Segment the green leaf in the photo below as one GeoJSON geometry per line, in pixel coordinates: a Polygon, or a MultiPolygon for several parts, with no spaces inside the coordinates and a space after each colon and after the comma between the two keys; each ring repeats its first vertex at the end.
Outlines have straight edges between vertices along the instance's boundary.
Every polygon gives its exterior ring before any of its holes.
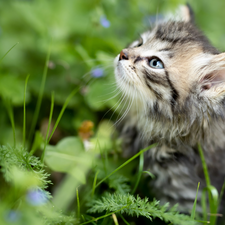
{"type": "Polygon", "coordinates": [[[86,181],[85,175],[89,168],[91,164],[91,155],[84,151],[83,143],[81,141],[78,137],[67,137],[62,140],[55,146],[48,145],[46,148],[45,159],[46,164],[53,170],[55,171],[68,173],[71,174],[80,184],[80,182],[84,184],[86,181]]]}
{"type": "Polygon", "coordinates": [[[141,199],[138,195],[136,198],[132,195],[128,194],[123,195],[114,193],[116,194],[109,194],[101,199],[92,201],[91,208],[87,211],[90,213],[98,213],[102,212],[107,211],[114,213],[119,211],[121,214],[125,214],[136,217],[143,216],[151,220],[152,217],[157,217],[162,220],[163,220],[167,223],[170,222],[174,224],[185,225],[193,225],[198,223],[189,216],[178,213],[176,206],[169,209],[169,204],[167,203],[161,206],[158,201],[154,200],[150,203],[147,198],[141,199]]]}
{"type": "Polygon", "coordinates": [[[56,207],[61,210],[65,211],[75,198],[76,192],[78,185],[73,175],[67,174],[58,186],[53,196],[53,200],[52,201],[55,206],[56,207]]]}

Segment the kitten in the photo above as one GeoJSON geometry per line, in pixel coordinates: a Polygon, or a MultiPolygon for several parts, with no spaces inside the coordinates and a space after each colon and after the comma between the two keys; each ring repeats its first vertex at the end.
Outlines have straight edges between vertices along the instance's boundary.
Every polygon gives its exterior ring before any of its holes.
{"type": "Polygon", "coordinates": [[[211,45],[209,41],[195,25],[192,10],[187,6],[182,6],[183,17],[180,21],[172,20],[157,23],[153,29],[142,34],[140,40],[134,42],[127,48],[122,50],[115,60],[115,75],[118,86],[129,102],[121,133],[123,140],[124,155],[132,155],[153,143],[157,143],[156,147],[146,152],[145,157],[145,165],[156,177],[151,184],[151,189],[162,202],[179,203],[180,210],[186,212],[191,210],[196,196],[197,185],[200,181],[200,187],[198,198],[200,200],[202,189],[206,186],[201,162],[197,146],[198,142],[202,147],[210,175],[211,183],[220,191],[225,178],[225,60],[225,53],[221,53],[211,45]]]}

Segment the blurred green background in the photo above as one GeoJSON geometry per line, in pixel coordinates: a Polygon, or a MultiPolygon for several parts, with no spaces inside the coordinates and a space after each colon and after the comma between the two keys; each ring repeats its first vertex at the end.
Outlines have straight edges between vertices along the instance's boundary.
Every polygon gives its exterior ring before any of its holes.
{"type": "MultiPolygon", "coordinates": [[[[43,119],[49,116],[51,93],[55,93],[55,108],[53,118],[56,118],[66,98],[74,88],[80,87],[80,91],[72,99],[59,124],[59,129],[62,135],[76,134],[78,128],[83,120],[92,120],[96,126],[106,111],[116,104],[116,99],[111,99],[115,85],[113,85],[113,58],[143,31],[149,27],[148,20],[153,21],[155,16],[176,9],[177,5],[186,2],[181,0],[174,0],[168,1],[160,0],[55,0],[0,0],[0,55],[3,56],[12,46],[16,45],[1,62],[0,71],[0,93],[1,99],[11,99],[14,109],[18,143],[21,139],[22,125],[22,109],[24,93],[24,85],[27,74],[29,76],[26,102],[27,110],[27,125],[28,135],[32,121],[35,107],[40,89],[47,53],[50,47],[51,52],[43,98],[36,129],[40,129],[43,119]],[[95,74],[96,67],[99,74],[95,74]]],[[[189,1],[196,15],[196,22],[207,35],[214,45],[221,50],[225,50],[225,35],[224,31],[225,23],[224,12],[225,2],[221,0],[209,1],[189,1]]],[[[0,105],[0,144],[6,144],[12,141],[12,129],[2,100],[0,105]]],[[[113,110],[104,117],[109,118],[113,110]]]]}
{"type": "MultiPolygon", "coordinates": [[[[26,144],[28,151],[32,148],[33,152],[39,149],[43,149],[43,138],[46,134],[52,94],[54,92],[54,103],[53,126],[67,98],[73,90],[79,90],[70,100],[51,141],[52,146],[47,146],[47,153],[56,154],[46,157],[45,162],[48,166],[46,170],[50,173],[53,184],[48,190],[53,193],[53,203],[64,211],[68,210],[69,206],[76,195],[75,191],[78,184],[87,182],[90,191],[95,174],[99,173],[97,179],[101,179],[122,163],[114,143],[111,142],[109,133],[111,126],[99,122],[105,119],[115,121],[119,113],[112,113],[116,110],[118,99],[113,71],[113,60],[117,54],[144,31],[149,28],[150,22],[154,22],[159,16],[175,10],[179,5],[187,2],[182,0],[0,0],[0,133],[0,145],[13,146],[13,131],[10,121],[9,104],[13,109],[16,131],[16,137],[17,147],[23,144],[23,109],[25,81],[29,74],[26,95],[26,144]],[[94,125],[94,134],[98,129],[97,138],[107,146],[109,158],[104,168],[100,166],[99,151],[93,155],[84,153],[80,141],[76,137],[84,120],[90,120],[94,125]],[[74,150],[81,161],[71,171],[67,160],[63,161],[57,154],[66,153],[69,157],[74,154],[74,150]],[[85,181],[85,176],[91,168],[93,173],[90,180],[85,181]],[[35,110],[37,102],[41,103],[39,112],[36,119],[35,110]],[[78,181],[74,181],[76,173],[81,174],[78,181]],[[97,160],[94,166],[91,157],[97,160]],[[83,164],[82,158],[86,161],[88,165],[83,164]],[[62,175],[54,171],[67,173],[62,175]],[[75,137],[66,139],[67,135],[75,137]]],[[[40,224],[39,216],[33,212],[33,208],[28,205],[21,203],[24,195],[32,185],[40,186],[44,189],[49,185],[37,159],[30,159],[29,153],[19,150],[16,157],[12,148],[2,148],[0,152],[0,167],[3,174],[0,178],[1,183],[0,196],[8,196],[0,208],[0,215],[5,215],[6,210],[18,207],[21,212],[26,212],[26,220],[20,220],[17,224],[40,224]],[[28,169],[18,160],[21,156],[26,158],[33,169],[40,172],[41,182],[25,170],[28,169]],[[5,173],[10,168],[11,178],[5,173]],[[10,205],[16,199],[17,204],[10,205]],[[21,171],[15,168],[22,168],[21,171]]],[[[224,15],[225,1],[221,0],[208,1],[202,0],[190,0],[189,2],[195,13],[196,23],[204,32],[215,46],[221,51],[225,50],[225,19],[224,15]]],[[[116,178],[108,179],[108,187],[121,193],[129,192],[126,179],[134,179],[131,165],[121,172],[126,178],[116,178]]],[[[47,206],[39,213],[45,213],[45,218],[49,217],[53,224],[74,224],[73,213],[69,219],[50,210],[51,206],[47,206]],[[55,221],[56,215],[66,222],[55,221]]],[[[15,224],[13,219],[15,215],[10,215],[10,220],[7,220],[7,224],[15,224]]],[[[81,192],[85,200],[86,193],[82,187],[81,192]]],[[[40,156],[42,151],[37,151],[35,155],[40,156]]],[[[101,197],[102,193],[99,189],[97,195],[101,197]]],[[[2,221],[6,221],[3,217],[2,221]]]]}

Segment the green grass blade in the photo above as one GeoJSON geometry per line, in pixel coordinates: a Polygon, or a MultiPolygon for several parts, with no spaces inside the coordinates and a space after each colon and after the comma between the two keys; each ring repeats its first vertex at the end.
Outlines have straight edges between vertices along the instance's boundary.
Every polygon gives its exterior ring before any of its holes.
{"type": "Polygon", "coordinates": [[[155,179],[155,175],[148,171],[143,171],[143,173],[145,173],[149,175],[152,179],[155,179]]]}
{"type": "Polygon", "coordinates": [[[2,61],[7,55],[19,42],[18,42],[12,46],[3,56],[0,60],[0,64],[2,61]]]}
{"type": "Polygon", "coordinates": [[[43,152],[41,157],[41,161],[42,163],[44,162],[44,158],[47,144],[48,144],[48,140],[49,132],[51,124],[53,112],[54,106],[54,92],[52,92],[51,99],[51,105],[49,118],[47,131],[45,140],[43,152]]]}
{"type": "Polygon", "coordinates": [[[204,188],[201,195],[201,206],[202,208],[203,220],[205,220],[206,222],[207,218],[207,202],[206,198],[207,200],[206,195],[207,190],[208,189],[204,188]]]}
{"type": "MultiPolygon", "coordinates": [[[[105,219],[104,217],[100,225],[108,225],[109,223],[109,217],[105,217],[105,219]]],[[[109,214],[109,210],[107,210],[105,214],[105,215],[109,214]]],[[[93,222],[92,221],[92,223],[93,223],[93,222]]]]}
{"type": "Polygon", "coordinates": [[[139,169],[138,174],[135,185],[132,191],[132,194],[134,194],[137,188],[140,181],[143,170],[144,162],[144,156],[143,151],[140,155],[139,165],[139,169]]]}
{"type": "Polygon", "coordinates": [[[106,165],[107,161],[105,160],[104,159],[104,155],[105,151],[101,148],[99,143],[99,139],[98,138],[96,144],[95,148],[99,148],[100,150],[101,157],[104,170],[106,175],[107,175],[107,165],[106,167],[107,163],[106,165]]]}
{"type": "Polygon", "coordinates": [[[107,214],[93,219],[80,224],[81,225],[87,224],[93,222],[104,218],[116,213],[122,210],[127,207],[127,205],[123,207],[122,208],[115,211],[107,214]]]}
{"type": "Polygon", "coordinates": [[[40,110],[41,105],[43,97],[44,89],[47,75],[48,69],[48,65],[50,57],[51,49],[50,47],[49,49],[46,57],[44,69],[43,73],[42,78],[40,89],[36,106],[34,113],[34,117],[31,125],[28,140],[31,145],[31,140],[33,136],[35,128],[37,123],[38,117],[40,110]]]}
{"type": "Polygon", "coordinates": [[[74,89],[67,98],[62,108],[58,117],[51,133],[49,137],[48,142],[49,144],[49,142],[51,139],[51,138],[53,135],[58,125],[65,110],[72,97],[78,92],[80,88],[79,87],[75,89],[74,89]]]}
{"type": "Polygon", "coordinates": [[[210,212],[213,214],[216,214],[217,212],[218,203],[219,199],[219,195],[217,189],[213,186],[211,185],[206,187],[208,191],[209,194],[210,192],[211,204],[213,205],[210,205],[210,210],[211,208],[210,212]]]}
{"type": "Polygon", "coordinates": [[[119,214],[123,221],[126,225],[130,225],[125,219],[122,215],[123,214],[119,214]]]}
{"type": "MultiPolygon", "coordinates": [[[[210,213],[211,215],[213,214],[215,215],[217,213],[218,203],[218,193],[216,188],[211,185],[210,178],[209,176],[207,167],[203,152],[202,148],[201,147],[199,143],[198,146],[199,154],[200,156],[203,168],[203,170],[206,182],[206,187],[208,191],[209,205],[210,209],[210,213]]],[[[210,216],[210,224],[212,225],[216,224],[216,220],[217,218],[215,216],[210,216]]]]}
{"type": "Polygon", "coordinates": [[[199,185],[200,187],[200,182],[198,182],[197,190],[195,199],[192,210],[191,214],[191,218],[194,219],[195,217],[196,208],[198,195],[199,185]]]}
{"type": "Polygon", "coordinates": [[[220,194],[218,202],[218,208],[220,204],[224,193],[225,187],[225,179],[220,193],[220,194]]]}
{"type": "Polygon", "coordinates": [[[81,215],[82,220],[85,221],[85,219],[83,215],[81,215]]]}
{"type": "Polygon", "coordinates": [[[13,110],[11,102],[11,100],[7,99],[4,100],[4,101],[6,109],[7,109],[9,118],[10,120],[13,132],[14,148],[16,147],[16,137],[15,126],[14,117],[13,110]]]}
{"type": "Polygon", "coordinates": [[[76,190],[77,204],[77,217],[80,218],[80,205],[79,196],[78,187],[76,190]]]}
{"type": "Polygon", "coordinates": [[[26,78],[25,82],[24,91],[24,99],[23,110],[24,108],[23,115],[23,145],[25,150],[26,135],[26,93],[28,80],[30,75],[29,74],[26,78]]]}
{"type": "MultiPolygon", "coordinates": [[[[7,109],[11,124],[13,131],[14,147],[15,149],[16,145],[16,140],[15,125],[13,111],[12,107],[11,100],[6,99],[5,101],[5,105],[6,109],[7,109]]],[[[18,43],[18,42],[12,46],[3,56],[0,60],[0,64],[2,61],[7,55],[18,43]]]]}
{"type": "Polygon", "coordinates": [[[125,162],[120,166],[108,175],[96,184],[96,188],[97,187],[112,175],[121,169],[136,158],[143,153],[148,150],[156,146],[158,144],[153,144],[144,149],[140,151],[132,157],[125,162]]]}
{"type": "Polygon", "coordinates": [[[209,176],[207,167],[204,156],[203,151],[200,144],[198,144],[199,155],[200,155],[201,160],[203,168],[203,170],[206,182],[206,185],[209,186],[211,185],[210,178],[209,176]]]}
{"type": "Polygon", "coordinates": [[[97,171],[95,175],[94,181],[93,183],[92,194],[92,198],[94,195],[96,186],[97,178],[99,171],[97,171]]]}

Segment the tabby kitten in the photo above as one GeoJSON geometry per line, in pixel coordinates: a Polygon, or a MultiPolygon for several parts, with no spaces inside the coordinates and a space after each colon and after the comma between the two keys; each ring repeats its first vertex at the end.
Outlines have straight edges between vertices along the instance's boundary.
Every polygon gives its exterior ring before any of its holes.
{"type": "Polygon", "coordinates": [[[123,140],[124,155],[132,155],[153,143],[157,143],[156,147],[146,152],[145,157],[145,165],[156,177],[150,185],[161,202],[179,203],[181,211],[190,211],[194,202],[198,182],[200,182],[199,199],[201,198],[201,191],[206,185],[201,162],[197,147],[198,142],[202,146],[206,160],[212,184],[220,191],[225,178],[225,122],[225,53],[221,53],[211,45],[207,39],[194,23],[193,13],[188,6],[183,6],[181,11],[183,16],[182,20],[172,20],[158,22],[153,29],[142,34],[140,40],[134,42],[127,48],[122,50],[115,60],[115,75],[118,86],[129,102],[121,133],[123,140]]]}

